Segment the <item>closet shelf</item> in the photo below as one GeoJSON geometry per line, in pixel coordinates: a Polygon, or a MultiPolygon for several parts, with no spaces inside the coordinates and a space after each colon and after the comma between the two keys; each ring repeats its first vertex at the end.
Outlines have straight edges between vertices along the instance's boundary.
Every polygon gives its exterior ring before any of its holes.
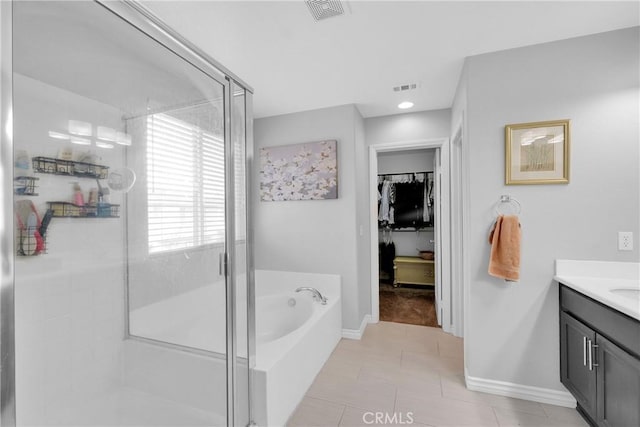
{"type": "Polygon", "coordinates": [[[413,228],[389,228],[379,227],[379,231],[385,230],[389,230],[395,232],[417,232],[415,231],[421,232],[430,231],[434,231],[434,227],[430,226],[428,227],[422,227],[417,229],[413,228]]]}

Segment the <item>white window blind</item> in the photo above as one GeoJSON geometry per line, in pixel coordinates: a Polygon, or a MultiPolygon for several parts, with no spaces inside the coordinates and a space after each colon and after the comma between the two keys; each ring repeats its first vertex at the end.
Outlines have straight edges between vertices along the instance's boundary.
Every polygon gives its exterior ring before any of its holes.
{"type": "Polygon", "coordinates": [[[148,239],[150,254],[225,242],[225,206],[224,141],[212,132],[205,131],[194,125],[165,114],[151,114],[147,119],[148,239]]]}
{"type": "Polygon", "coordinates": [[[246,211],[247,207],[246,198],[246,169],[245,165],[246,153],[246,149],[244,139],[237,138],[234,142],[234,173],[235,217],[235,237],[237,241],[246,239],[247,218],[246,211]]]}

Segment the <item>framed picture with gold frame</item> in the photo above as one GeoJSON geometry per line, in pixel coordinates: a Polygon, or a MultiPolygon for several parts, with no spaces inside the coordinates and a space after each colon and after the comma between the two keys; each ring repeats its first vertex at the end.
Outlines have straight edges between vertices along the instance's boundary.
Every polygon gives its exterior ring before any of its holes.
{"type": "Polygon", "coordinates": [[[505,126],[505,185],[554,184],[567,184],[569,180],[570,121],[568,119],[551,121],[511,124],[505,126]]]}

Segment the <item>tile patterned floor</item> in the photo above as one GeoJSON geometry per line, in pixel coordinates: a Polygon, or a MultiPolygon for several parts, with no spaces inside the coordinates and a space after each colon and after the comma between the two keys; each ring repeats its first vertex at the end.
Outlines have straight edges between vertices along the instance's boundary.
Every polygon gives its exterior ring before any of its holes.
{"type": "Polygon", "coordinates": [[[397,323],[381,322],[368,325],[361,341],[342,339],[288,422],[287,427],[336,426],[412,426],[416,427],[435,426],[516,426],[589,427],[574,409],[565,408],[466,390],[463,375],[463,349],[462,340],[444,333],[440,329],[397,323]],[[376,421],[376,413],[381,413],[376,421]]]}

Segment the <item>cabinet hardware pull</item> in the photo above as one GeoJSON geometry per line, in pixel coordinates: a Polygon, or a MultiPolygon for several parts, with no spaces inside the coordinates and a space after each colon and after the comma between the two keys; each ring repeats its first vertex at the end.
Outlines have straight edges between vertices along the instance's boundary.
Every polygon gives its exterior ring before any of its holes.
{"type": "Polygon", "coordinates": [[[592,371],[593,369],[593,363],[592,346],[593,348],[592,341],[590,340],[588,340],[588,365],[589,371],[592,371]]]}
{"type": "Polygon", "coordinates": [[[583,366],[586,366],[587,364],[587,337],[585,336],[583,336],[583,366]]]}

